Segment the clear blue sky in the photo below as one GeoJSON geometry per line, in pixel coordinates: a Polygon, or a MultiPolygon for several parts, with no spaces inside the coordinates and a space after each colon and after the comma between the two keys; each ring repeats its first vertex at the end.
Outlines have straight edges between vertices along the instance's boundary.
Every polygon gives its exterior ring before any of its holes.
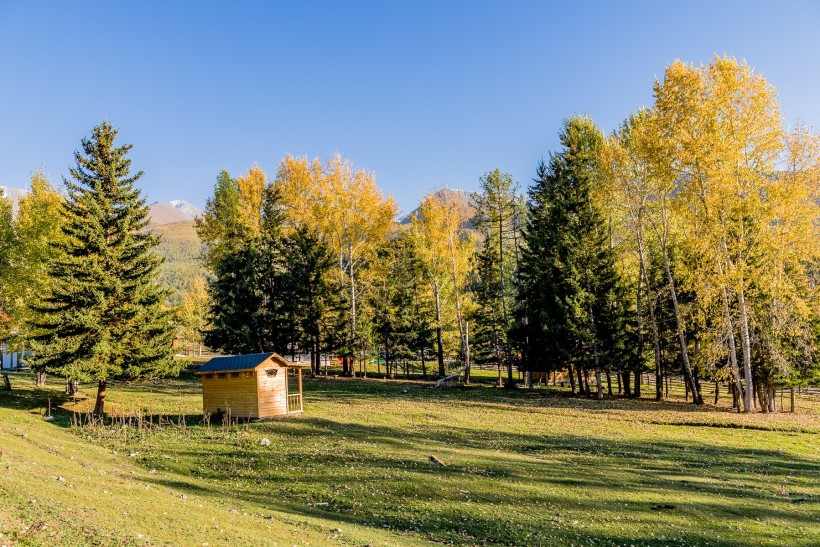
{"type": "Polygon", "coordinates": [[[324,158],[337,151],[360,167],[375,171],[381,189],[393,195],[404,212],[411,210],[426,191],[442,186],[474,189],[481,174],[496,167],[511,173],[524,188],[531,181],[537,162],[556,146],[556,132],[565,116],[587,112],[606,130],[614,129],[629,112],[651,102],[652,80],[677,58],[698,63],[725,52],[748,61],[777,88],[786,118],[820,126],[820,2],[635,2],[561,2],[349,1],[307,2],[53,2],[0,0],[0,185],[26,186],[32,170],[42,166],[56,183],[66,174],[81,138],[105,117],[119,128],[122,141],[134,144],[133,161],[146,174],[141,185],[150,201],[182,198],[202,207],[221,168],[238,176],[257,161],[272,177],[279,159],[286,153],[324,158]]]}

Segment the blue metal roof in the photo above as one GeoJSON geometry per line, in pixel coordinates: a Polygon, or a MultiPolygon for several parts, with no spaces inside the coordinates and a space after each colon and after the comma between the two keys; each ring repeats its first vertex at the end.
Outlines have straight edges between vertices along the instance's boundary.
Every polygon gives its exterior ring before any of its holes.
{"type": "Polygon", "coordinates": [[[258,354],[248,354],[232,356],[218,357],[212,359],[201,366],[197,371],[200,373],[219,372],[243,370],[248,370],[256,367],[275,353],[260,353],[258,354]]]}

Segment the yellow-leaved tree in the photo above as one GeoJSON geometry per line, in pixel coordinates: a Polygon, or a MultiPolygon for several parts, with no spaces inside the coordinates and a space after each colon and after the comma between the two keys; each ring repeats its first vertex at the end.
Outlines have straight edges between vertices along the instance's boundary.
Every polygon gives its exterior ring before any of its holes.
{"type": "Polygon", "coordinates": [[[304,157],[287,156],[280,162],[275,184],[281,193],[288,224],[293,228],[300,225],[306,225],[326,241],[338,261],[335,278],[340,294],[340,300],[346,311],[346,333],[335,343],[344,357],[344,373],[353,374],[352,357],[364,358],[369,351],[370,323],[366,306],[366,293],[373,286],[376,269],[370,267],[380,249],[386,245],[389,232],[395,221],[397,207],[392,197],[383,195],[377,186],[373,172],[354,169],[349,161],[336,154],[322,164],[317,158],[311,161],[304,157]]]}
{"type": "Polygon", "coordinates": [[[754,374],[754,362],[770,363],[781,353],[783,338],[775,334],[768,312],[773,302],[793,316],[802,308],[794,298],[787,307],[784,300],[797,295],[783,281],[786,271],[794,274],[794,280],[805,279],[801,260],[816,256],[814,221],[818,216],[810,187],[811,140],[799,133],[788,137],[783,127],[775,89],[748,65],[731,57],[714,57],[709,64],[698,67],[677,62],[666,69],[664,80],[655,85],[656,104],[653,111],[660,145],[657,165],[667,180],[674,180],[673,205],[681,226],[682,242],[692,260],[683,273],[703,310],[712,302],[721,311],[729,360],[746,412],[753,412],[755,391],[761,395],[761,408],[768,408],[768,397],[753,385],[755,375],[771,388],[772,373],[764,373],[765,363],[754,374]],[[796,253],[784,249],[784,245],[795,245],[796,253]]]}
{"type": "Polygon", "coordinates": [[[465,340],[464,311],[469,304],[464,296],[471,260],[476,248],[474,236],[462,228],[463,220],[458,203],[450,197],[449,192],[427,194],[423,199],[417,212],[412,219],[411,236],[432,291],[435,305],[435,315],[437,355],[440,376],[446,376],[444,360],[447,325],[455,323],[457,335],[456,346],[459,355],[463,355],[465,340]]]}

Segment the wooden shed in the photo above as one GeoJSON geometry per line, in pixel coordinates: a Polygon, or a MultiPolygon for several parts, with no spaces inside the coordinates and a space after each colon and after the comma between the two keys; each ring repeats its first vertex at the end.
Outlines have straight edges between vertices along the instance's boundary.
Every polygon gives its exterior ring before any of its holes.
{"type": "Polygon", "coordinates": [[[203,389],[203,413],[230,412],[231,417],[250,418],[265,418],[303,412],[302,387],[302,367],[307,365],[288,361],[276,353],[262,353],[212,358],[195,372],[201,376],[203,389]]]}

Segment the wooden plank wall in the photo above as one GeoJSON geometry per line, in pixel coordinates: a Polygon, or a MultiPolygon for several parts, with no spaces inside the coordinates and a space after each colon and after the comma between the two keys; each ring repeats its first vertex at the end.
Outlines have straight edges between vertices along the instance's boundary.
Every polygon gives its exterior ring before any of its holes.
{"type": "Polygon", "coordinates": [[[264,370],[258,371],[241,371],[233,374],[239,374],[239,378],[232,377],[231,373],[212,373],[210,379],[203,375],[203,411],[213,413],[219,410],[225,412],[229,406],[232,417],[252,418],[260,417],[257,399],[257,387],[256,376],[257,372],[264,375],[264,370]],[[222,374],[225,378],[219,378],[222,374]]]}
{"type": "Polygon", "coordinates": [[[258,401],[260,417],[265,417],[278,416],[287,414],[287,368],[281,367],[274,363],[267,363],[257,369],[258,383],[258,401]],[[278,372],[276,376],[272,377],[267,376],[265,371],[270,368],[278,368],[278,372]]]}

